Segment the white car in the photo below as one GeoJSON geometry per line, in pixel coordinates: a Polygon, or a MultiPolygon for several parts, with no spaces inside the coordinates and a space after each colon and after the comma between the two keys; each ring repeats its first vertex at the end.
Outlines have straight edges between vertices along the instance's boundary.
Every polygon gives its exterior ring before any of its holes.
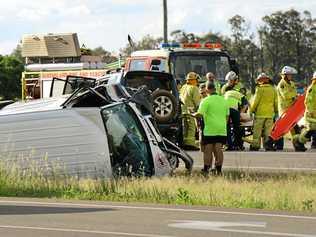
{"type": "Polygon", "coordinates": [[[17,164],[23,169],[31,169],[33,165],[47,176],[54,172],[81,177],[100,178],[107,178],[124,175],[149,176],[156,175],[160,176],[168,174],[177,167],[179,158],[183,160],[187,169],[191,171],[193,163],[192,158],[179,148],[161,137],[151,116],[143,116],[139,109],[139,105],[133,97],[128,97],[124,88],[118,85],[102,86],[94,88],[82,88],[75,91],[72,95],[15,103],[7,106],[0,110],[0,157],[2,161],[17,164]]]}

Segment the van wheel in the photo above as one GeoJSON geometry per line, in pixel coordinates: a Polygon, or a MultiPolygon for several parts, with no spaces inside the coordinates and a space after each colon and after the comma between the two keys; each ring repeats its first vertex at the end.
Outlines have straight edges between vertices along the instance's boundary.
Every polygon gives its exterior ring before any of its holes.
{"type": "Polygon", "coordinates": [[[169,91],[161,89],[160,89],[158,90],[157,90],[152,93],[153,103],[153,108],[155,117],[159,123],[165,123],[173,119],[177,113],[177,104],[175,96],[170,93],[169,91]]]}

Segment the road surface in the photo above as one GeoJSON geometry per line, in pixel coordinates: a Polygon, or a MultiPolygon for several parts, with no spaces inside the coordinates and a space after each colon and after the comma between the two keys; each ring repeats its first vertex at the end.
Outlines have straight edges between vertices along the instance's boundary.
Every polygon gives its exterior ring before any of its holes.
{"type": "Polygon", "coordinates": [[[187,237],[191,236],[206,237],[214,236],[223,237],[245,237],[260,236],[264,237],[275,236],[304,237],[316,237],[316,214],[274,212],[240,209],[229,209],[152,205],[108,203],[104,202],[77,202],[69,203],[51,200],[31,199],[2,199],[0,201],[0,236],[13,237],[51,237],[55,236],[84,237],[116,236],[163,237],[187,237]]]}
{"type": "MultiPolygon", "coordinates": [[[[266,152],[262,151],[258,152],[251,152],[247,151],[243,152],[238,152],[232,151],[230,152],[224,152],[224,169],[235,169],[249,171],[282,171],[286,172],[290,171],[305,172],[316,172],[316,152],[290,152],[292,151],[284,152],[266,152]]],[[[194,160],[194,169],[201,169],[203,166],[203,160],[201,152],[188,152],[194,160]]]]}
{"type": "MultiPolygon", "coordinates": [[[[286,140],[284,146],[284,151],[270,152],[266,152],[261,149],[261,151],[255,152],[249,151],[249,144],[245,143],[246,151],[238,152],[234,151],[224,152],[224,169],[236,169],[248,171],[274,171],[278,172],[280,171],[289,172],[287,171],[301,172],[299,171],[316,173],[316,149],[309,149],[305,152],[295,152],[292,145],[290,141],[286,140]]],[[[199,170],[203,167],[203,161],[201,152],[191,152],[187,152],[191,155],[194,160],[194,169],[199,170]]],[[[307,149],[311,147],[310,142],[306,145],[307,149]]]]}

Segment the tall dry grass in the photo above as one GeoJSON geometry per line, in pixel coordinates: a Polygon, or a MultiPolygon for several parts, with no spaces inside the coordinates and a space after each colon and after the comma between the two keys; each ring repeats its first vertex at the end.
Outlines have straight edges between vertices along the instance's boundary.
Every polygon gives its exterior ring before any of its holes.
{"type": "Polygon", "coordinates": [[[21,172],[20,167],[11,166],[4,165],[0,165],[0,196],[7,196],[32,197],[49,197],[69,199],[78,199],[135,202],[215,206],[213,207],[219,207],[242,208],[254,208],[276,210],[303,211],[316,212],[316,174],[293,173],[289,174],[283,173],[279,174],[275,173],[252,173],[240,171],[228,171],[222,176],[213,176],[205,177],[196,172],[190,175],[178,173],[171,177],[133,178],[121,178],[113,180],[97,179],[81,179],[51,172],[49,176],[41,174],[41,170],[35,168],[21,172]]]}

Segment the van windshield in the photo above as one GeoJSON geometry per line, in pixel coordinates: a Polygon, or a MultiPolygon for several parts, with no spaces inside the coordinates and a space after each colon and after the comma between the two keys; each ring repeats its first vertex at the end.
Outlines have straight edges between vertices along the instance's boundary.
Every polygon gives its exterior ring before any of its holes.
{"type": "Polygon", "coordinates": [[[153,175],[153,162],[147,138],[141,124],[136,115],[128,105],[122,103],[114,106],[103,108],[102,114],[107,134],[110,152],[110,155],[113,173],[118,176],[126,176],[130,175],[137,176],[149,176],[153,175]]]}
{"type": "Polygon", "coordinates": [[[200,75],[202,81],[205,80],[205,76],[207,72],[213,72],[216,76],[219,81],[224,81],[225,76],[230,70],[230,65],[228,56],[222,55],[217,55],[206,53],[202,53],[196,54],[189,53],[185,54],[173,54],[170,60],[170,64],[172,73],[176,79],[184,80],[186,75],[191,71],[195,72],[200,75]]]}

